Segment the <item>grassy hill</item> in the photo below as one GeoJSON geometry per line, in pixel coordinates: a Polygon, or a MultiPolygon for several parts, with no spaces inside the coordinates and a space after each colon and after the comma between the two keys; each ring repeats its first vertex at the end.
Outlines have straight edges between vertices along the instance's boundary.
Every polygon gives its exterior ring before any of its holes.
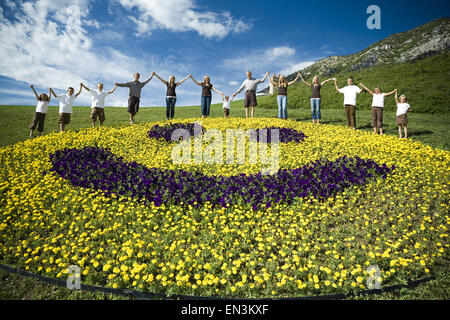
{"type": "MultiPolygon", "coordinates": [[[[322,77],[321,82],[329,77],[336,77],[338,81],[338,87],[346,86],[346,81],[349,76],[353,76],[357,84],[363,82],[367,87],[372,89],[376,86],[380,86],[385,93],[397,88],[400,94],[404,94],[408,96],[410,104],[415,112],[426,113],[450,113],[450,105],[449,85],[450,81],[450,51],[446,50],[442,53],[430,56],[416,61],[373,66],[359,71],[351,72],[347,70],[326,77],[322,77]]],[[[289,88],[288,97],[288,108],[292,109],[305,108],[310,108],[310,88],[299,82],[289,88]]],[[[322,90],[322,109],[336,109],[343,106],[343,95],[336,92],[333,82],[328,84],[322,90]]],[[[258,102],[260,108],[277,109],[276,94],[269,96],[259,97],[258,102]]],[[[358,97],[358,109],[367,109],[371,108],[372,97],[369,93],[365,92],[358,97]]],[[[395,100],[394,96],[386,98],[385,107],[388,112],[396,110],[395,100]]],[[[243,103],[235,101],[236,106],[243,103]]],[[[306,81],[311,82],[310,76],[306,81]]]]}

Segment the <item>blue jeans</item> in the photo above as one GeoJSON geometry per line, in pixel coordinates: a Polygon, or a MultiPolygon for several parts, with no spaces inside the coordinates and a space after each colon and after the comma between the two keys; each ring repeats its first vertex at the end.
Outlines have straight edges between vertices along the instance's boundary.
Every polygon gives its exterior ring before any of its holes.
{"type": "Polygon", "coordinates": [[[286,119],[288,118],[287,113],[287,96],[282,96],[278,95],[277,97],[278,107],[278,118],[282,119],[286,119]]]}
{"type": "Polygon", "coordinates": [[[321,119],[320,106],[321,108],[321,99],[311,99],[311,104],[312,118],[313,120],[317,119],[317,120],[321,119]]]}
{"type": "Polygon", "coordinates": [[[201,99],[201,106],[202,116],[209,116],[210,112],[210,108],[212,97],[213,96],[202,96],[201,99]]]}
{"type": "Polygon", "coordinates": [[[174,113],[176,101],[178,99],[170,97],[166,97],[166,118],[169,119],[173,119],[174,117],[174,113]]]}

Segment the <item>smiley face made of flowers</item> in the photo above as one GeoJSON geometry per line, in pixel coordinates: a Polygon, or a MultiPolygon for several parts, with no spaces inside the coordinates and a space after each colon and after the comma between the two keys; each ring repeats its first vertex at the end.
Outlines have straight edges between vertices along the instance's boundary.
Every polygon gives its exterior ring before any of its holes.
{"type": "MultiPolygon", "coordinates": [[[[366,271],[369,265],[379,266],[382,286],[424,276],[438,263],[448,258],[449,153],[415,142],[327,125],[319,127],[306,123],[274,119],[240,120],[207,119],[202,121],[204,128],[225,131],[229,129],[280,128],[280,138],[297,134],[304,138],[280,143],[280,169],[277,175],[262,176],[259,164],[173,164],[170,153],[176,143],[148,135],[159,125],[161,135],[169,126],[160,123],[144,124],[139,126],[52,134],[1,149],[0,158],[2,169],[0,187],[2,215],[0,223],[0,261],[40,274],[65,279],[68,265],[80,265],[83,283],[155,292],[227,297],[286,297],[343,292],[365,288],[373,276],[366,271]]],[[[180,122],[188,129],[195,119],[180,122]]]]}

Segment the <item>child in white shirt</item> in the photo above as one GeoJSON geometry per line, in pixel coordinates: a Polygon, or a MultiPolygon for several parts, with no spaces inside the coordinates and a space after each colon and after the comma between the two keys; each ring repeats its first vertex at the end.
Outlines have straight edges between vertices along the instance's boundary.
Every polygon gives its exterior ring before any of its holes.
{"type": "Polygon", "coordinates": [[[405,95],[401,95],[399,100],[396,91],[395,97],[397,105],[396,120],[398,126],[399,136],[401,139],[402,137],[402,126],[404,130],[404,138],[407,138],[407,125],[408,123],[407,112],[412,111],[411,107],[410,106],[407,102],[408,101],[406,96],[405,95]]]}
{"type": "Polygon", "coordinates": [[[365,86],[360,82],[360,86],[370,93],[373,97],[372,104],[372,126],[376,135],[377,133],[377,128],[379,128],[380,135],[383,135],[383,118],[384,98],[387,96],[394,94],[398,90],[396,89],[391,92],[387,93],[382,93],[381,87],[376,87],[374,91],[372,91],[365,86]]]}
{"type": "Polygon", "coordinates": [[[44,93],[40,95],[39,96],[35,90],[33,85],[30,86],[36,96],[37,102],[36,110],[31,124],[29,127],[30,131],[30,138],[33,138],[33,132],[36,128],[36,125],[39,137],[42,133],[44,129],[44,124],[46,115],[48,111],[48,107],[51,97],[51,88],[49,88],[49,95],[48,95],[44,93]]]}
{"type": "Polygon", "coordinates": [[[228,118],[230,113],[230,109],[231,101],[233,101],[233,99],[230,100],[228,95],[223,98],[223,104],[224,118],[228,118]]]}
{"type": "Polygon", "coordinates": [[[68,94],[64,94],[57,96],[53,90],[51,90],[51,92],[54,96],[54,97],[58,99],[60,103],[59,110],[59,116],[60,132],[64,132],[65,125],[70,123],[70,117],[73,112],[73,110],[72,105],[74,100],[81,94],[82,89],[81,82],[80,84],[80,88],[78,93],[74,95],[74,89],[71,87],[68,88],[67,93],[68,94]]]}

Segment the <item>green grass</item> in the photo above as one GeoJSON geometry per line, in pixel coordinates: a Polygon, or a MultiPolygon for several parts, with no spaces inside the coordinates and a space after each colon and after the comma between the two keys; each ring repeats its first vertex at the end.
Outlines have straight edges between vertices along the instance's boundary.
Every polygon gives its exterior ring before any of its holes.
{"type": "MultiPolygon", "coordinates": [[[[47,284],[34,279],[0,271],[0,299],[128,299],[125,297],[79,291],[72,291],[68,289],[47,284]]],[[[409,133],[411,139],[420,141],[434,147],[450,150],[450,137],[448,127],[450,120],[450,114],[429,114],[411,113],[409,117],[409,133]]],[[[35,108],[34,106],[1,106],[0,111],[0,146],[7,146],[28,139],[28,126],[31,121],[35,108]]],[[[370,296],[356,297],[351,299],[449,299],[450,276],[443,271],[436,273],[436,280],[425,283],[414,289],[404,289],[393,292],[370,296]]],[[[91,110],[87,107],[75,107],[71,122],[66,128],[70,130],[76,130],[90,127],[89,115],[91,110]]],[[[128,115],[124,108],[106,108],[106,126],[120,126],[129,125],[128,115]]],[[[323,109],[323,125],[329,124],[346,126],[346,121],[343,107],[338,109],[323,109]]],[[[145,122],[160,121],[165,118],[165,108],[142,108],[136,118],[137,122],[145,122]]],[[[365,109],[360,108],[357,113],[357,127],[361,130],[371,130],[370,125],[371,114],[368,105],[365,109]]],[[[57,107],[50,107],[46,121],[44,134],[54,131],[58,131],[57,112],[57,107]]],[[[200,107],[177,107],[176,112],[176,118],[191,118],[200,116],[200,107]]],[[[304,107],[300,109],[289,109],[289,118],[301,121],[310,121],[310,108],[304,107]]],[[[385,112],[384,117],[386,134],[397,135],[394,112],[385,112]]],[[[269,109],[257,108],[256,117],[277,117],[276,103],[269,109]]],[[[232,116],[237,117],[245,116],[241,100],[232,103],[232,116]]],[[[213,105],[211,113],[211,117],[222,117],[222,110],[220,105],[213,105]]]]}
{"type": "MultiPolygon", "coordinates": [[[[413,112],[409,114],[409,138],[419,141],[434,147],[450,151],[450,136],[449,132],[450,114],[422,114],[413,112]]],[[[29,138],[29,126],[35,110],[34,106],[0,106],[0,146],[10,145],[29,138]]],[[[76,130],[90,127],[90,107],[74,107],[74,114],[72,114],[71,123],[65,128],[69,130],[76,130]]],[[[120,126],[129,125],[128,115],[125,108],[105,108],[106,117],[105,126],[120,126]]],[[[336,125],[347,126],[344,107],[337,109],[325,109],[322,113],[322,123],[336,125]]],[[[146,122],[161,121],[165,119],[165,108],[142,108],[136,117],[136,122],[146,122]]],[[[371,112],[369,107],[358,107],[357,116],[357,128],[363,130],[371,130],[371,112]]],[[[44,135],[59,130],[57,107],[49,107],[49,112],[46,119],[44,135]]],[[[175,119],[200,117],[200,107],[176,107],[175,119]]],[[[384,118],[385,134],[398,135],[398,130],[395,121],[395,112],[384,112],[384,118]]],[[[301,121],[311,121],[311,113],[308,106],[301,109],[288,109],[289,118],[301,121]]],[[[277,117],[276,103],[269,109],[256,108],[256,117],[277,117]]],[[[242,101],[237,101],[232,103],[231,116],[236,117],[245,117],[242,101]]],[[[212,105],[211,117],[223,117],[221,105],[212,105]]]]}

